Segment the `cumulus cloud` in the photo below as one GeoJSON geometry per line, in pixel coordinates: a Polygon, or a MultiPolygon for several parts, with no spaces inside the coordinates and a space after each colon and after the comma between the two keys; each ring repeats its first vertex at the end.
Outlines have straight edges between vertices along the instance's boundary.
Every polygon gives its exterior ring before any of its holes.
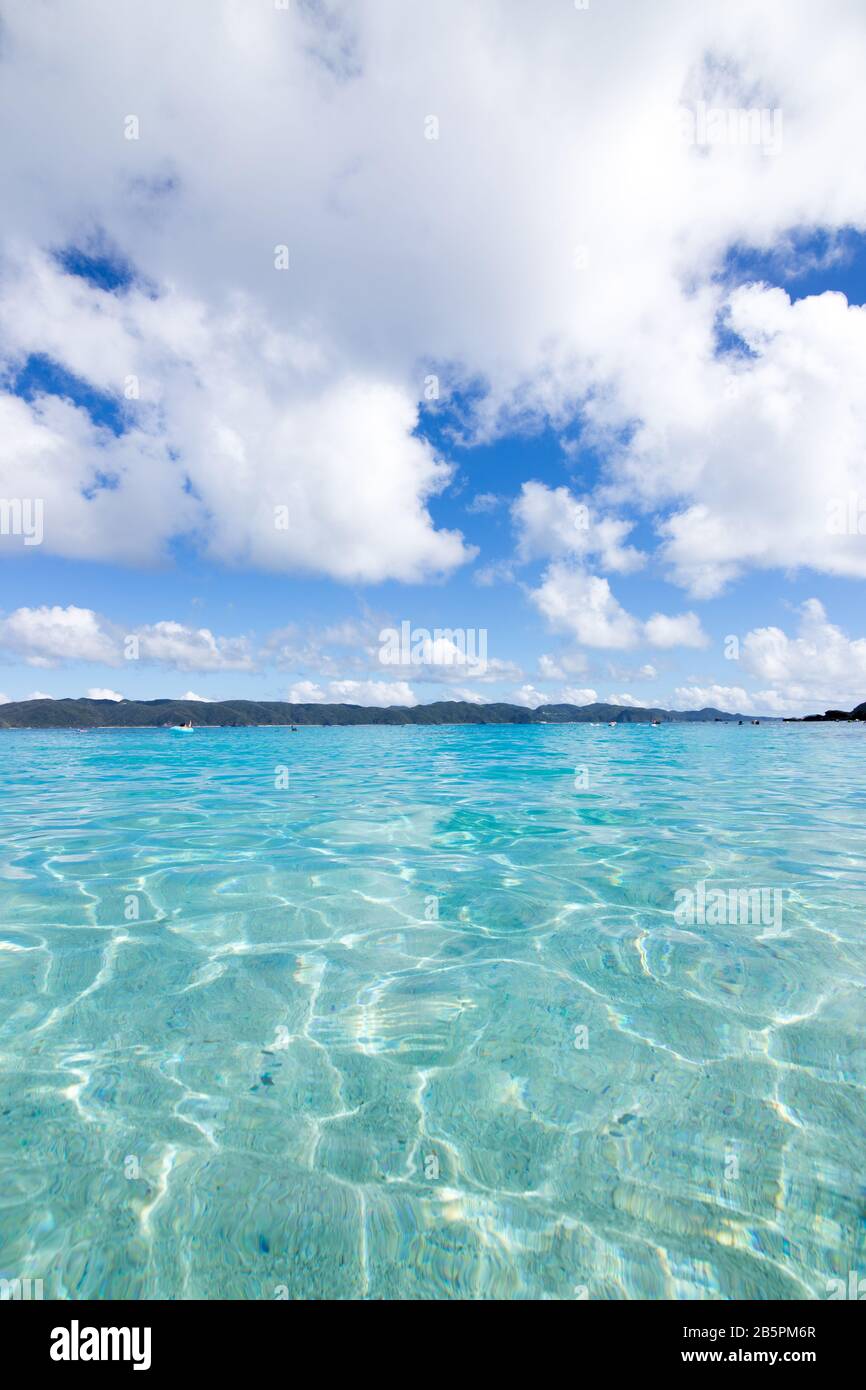
{"type": "Polygon", "coordinates": [[[856,522],[866,503],[866,406],[860,386],[866,369],[866,309],[848,304],[843,295],[827,293],[792,302],[783,290],[752,284],[736,290],[724,304],[725,326],[743,347],[723,358],[707,356],[699,372],[693,362],[663,389],[643,395],[642,385],[629,399],[643,422],[615,468],[626,490],[660,513],[669,504],[673,510],[659,522],[663,556],[675,581],[699,597],[713,596],[750,568],[806,568],[842,576],[866,578],[866,554],[856,522]],[[848,515],[854,497],[854,525],[848,515]]]}
{"type": "Polygon", "coordinates": [[[813,597],[798,609],[797,632],[793,637],[775,625],[750,630],[739,644],[737,665],[744,674],[755,679],[756,688],[698,680],[676,689],[673,697],[677,707],[689,709],[716,706],[727,711],[755,715],[794,716],[823,712],[827,707],[849,709],[866,700],[866,637],[851,637],[829,619],[822,604],[813,597]]]}
{"type": "Polygon", "coordinates": [[[180,697],[181,700],[195,702],[210,703],[214,701],[208,697],[206,697],[189,690],[180,697]]]}
{"type": "MultiPolygon", "coordinates": [[[[831,574],[866,575],[862,547],[823,529],[827,497],[860,485],[864,452],[864,314],[828,294],[794,305],[761,287],[730,296],[719,272],[733,244],[773,248],[795,227],[866,226],[866,186],[850,175],[850,131],[864,128],[866,35],[858,5],[832,0],[820,7],[740,0],[714,6],[625,0],[609,13],[491,0],[443,0],[421,33],[415,9],[401,0],[239,6],[232,0],[154,0],[149,6],[78,0],[51,9],[12,0],[5,6],[0,97],[3,357],[7,384],[28,354],[48,355],[123,410],[123,433],[98,428],[80,403],[0,396],[0,494],[45,498],[45,549],[57,554],[143,564],[166,552],[181,535],[221,562],[371,581],[449,574],[472,554],[458,533],[437,527],[429,506],[452,475],[447,461],[416,432],[427,377],[441,375],[443,403],[460,385],[477,387],[466,409],[466,439],[549,423],[565,429],[581,410],[586,439],[610,453],[610,497],[592,502],[602,568],[635,565],[616,506],[636,502],[654,515],[674,578],[700,596],[713,593],[750,566],[808,565],[831,574]],[[678,115],[702,100],[727,107],[776,106],[785,113],[782,147],[688,145],[678,115]],[[136,267],[137,284],[114,295],[67,274],[45,252],[79,239],[90,226],[136,267]],[[715,345],[720,314],[749,353],[723,362],[715,345]],[[439,139],[425,139],[425,110],[435,104],[439,139]],[[123,117],[132,102],[141,128],[126,140],[123,117]]],[[[552,562],[576,555],[557,520],[529,517],[527,547],[545,544],[552,562]]]]}
{"type": "Polygon", "coordinates": [[[624,610],[614,596],[606,579],[586,573],[563,562],[554,562],[547,570],[538,589],[531,592],[530,597],[553,630],[568,633],[585,645],[602,648],[624,648],[632,646],[637,642],[640,630],[638,622],[624,610]]]}
{"type": "Polygon", "coordinates": [[[290,703],[318,703],[328,700],[320,685],[310,680],[303,680],[293,685],[289,691],[288,698],[290,703]]]}
{"type": "Polygon", "coordinates": [[[10,395],[0,396],[0,483],[6,496],[21,495],[21,462],[26,459],[28,494],[44,499],[44,549],[62,555],[134,562],[161,552],[172,537],[194,530],[215,559],[276,570],[318,571],[346,580],[419,579],[448,572],[473,555],[456,533],[434,530],[425,502],[448,483],[452,469],[415,433],[419,407],[405,388],[356,373],[323,374],[290,335],[272,330],[251,305],[238,300],[222,312],[170,289],[156,299],[137,288],[122,297],[91,286],[36,252],[23,264],[7,263],[3,355],[11,367],[33,354],[47,355],[110,398],[130,377],[151,393],[138,411],[126,408],[130,429],[118,437],[94,425],[86,409],[44,394],[31,403],[10,395]]]}
{"type": "Polygon", "coordinates": [[[544,693],[540,692],[530,684],[525,684],[514,692],[510,699],[512,703],[532,709],[549,702],[548,698],[544,693]]]}
{"type": "Polygon", "coordinates": [[[98,687],[90,687],[86,693],[86,697],[95,700],[108,700],[114,702],[119,702],[123,701],[125,697],[121,694],[111,689],[98,687]]]}
{"type": "MultiPolygon", "coordinates": [[[[650,644],[659,648],[686,647],[699,648],[706,647],[709,641],[701,626],[700,620],[694,612],[689,612],[676,616],[669,616],[659,613],[654,614],[646,623],[644,629],[645,635],[650,644]]],[[[647,671],[653,671],[653,667],[647,667],[647,671]]]]}
{"type": "Polygon", "coordinates": [[[162,621],[155,624],[141,627],[135,631],[139,646],[140,660],[169,666],[180,671],[208,671],[249,670],[253,668],[254,660],[248,639],[241,637],[233,638],[217,637],[207,628],[193,629],[174,621],[162,621]]]}
{"type": "Polygon", "coordinates": [[[125,631],[92,610],[72,606],[46,606],[36,608],[23,607],[0,619],[0,653],[35,667],[51,667],[80,662],[119,667],[130,659],[190,671],[251,670],[254,660],[247,638],[216,637],[208,628],[194,629],[173,621],[163,621],[125,631]]]}
{"type": "Polygon", "coordinates": [[[674,691],[674,708],[682,710],[696,710],[706,708],[717,708],[725,712],[749,714],[755,712],[755,704],[753,698],[742,687],[711,684],[706,686],[694,685],[679,687],[674,691]]]}
{"type": "Polygon", "coordinates": [[[463,688],[458,688],[453,691],[451,698],[473,704],[481,704],[485,703],[485,697],[480,691],[463,688]]]}
{"type": "Polygon", "coordinates": [[[34,667],[49,667],[68,662],[77,661],[117,665],[121,659],[118,644],[104,628],[97,614],[90,610],[71,605],[65,608],[57,605],[36,608],[22,607],[0,620],[0,650],[34,667]]]}
{"type": "MultiPolygon", "coordinates": [[[[646,623],[642,623],[624,609],[614,595],[607,579],[558,560],[548,567],[538,588],[530,591],[530,598],[554,631],[566,632],[586,646],[611,649],[630,648],[643,641],[660,648],[706,646],[708,642],[697,615],[691,612],[675,616],[656,613],[646,623]]],[[[551,672],[558,664],[543,658],[551,672]]]]}
{"type": "Polygon", "coordinates": [[[573,704],[579,706],[598,702],[598,695],[595,689],[566,686],[560,691],[556,702],[573,704]]]}
{"type": "Polygon", "coordinates": [[[740,660],[744,669],[760,680],[770,682],[787,711],[822,712],[824,707],[849,708],[866,700],[866,637],[851,638],[838,626],[830,622],[822,604],[813,597],[800,608],[797,636],[790,637],[780,628],[772,626],[750,630],[741,644],[740,660]]]}
{"type": "Polygon", "coordinates": [[[586,503],[578,501],[566,487],[549,488],[543,483],[531,481],[523,484],[520,494],[512,505],[511,513],[517,534],[518,557],[524,559],[596,555],[603,568],[628,573],[644,564],[645,558],[636,548],[622,545],[633,523],[613,518],[597,516],[586,503]]]}
{"type": "Polygon", "coordinates": [[[562,679],[566,676],[562,663],[553,657],[547,654],[542,654],[539,659],[538,665],[539,673],[544,679],[562,679]]]}
{"type": "Polygon", "coordinates": [[[400,706],[411,706],[418,703],[418,698],[406,681],[388,681],[332,680],[324,687],[306,679],[297,683],[291,688],[288,699],[292,703],[343,703],[377,707],[400,706]]]}
{"type": "Polygon", "coordinates": [[[539,657],[538,668],[540,676],[547,680],[564,680],[568,677],[585,672],[588,664],[586,657],[580,652],[564,652],[555,657],[548,654],[543,654],[539,657]]]}
{"type": "MultiPolygon", "coordinates": [[[[184,490],[184,474],[170,458],[167,444],[147,430],[135,427],[119,438],[93,423],[87,411],[57,397],[44,395],[30,403],[0,390],[0,496],[37,498],[42,503],[43,527],[41,550],[73,559],[113,561],[128,564],[148,564],[165,552],[168,542],[194,516],[190,497],[184,490]]],[[[0,534],[0,551],[15,551],[22,539],[12,532],[0,534]]],[[[15,306],[3,305],[0,285],[0,312],[14,323],[15,306]]],[[[0,372],[3,354],[0,342],[0,372]]]]}

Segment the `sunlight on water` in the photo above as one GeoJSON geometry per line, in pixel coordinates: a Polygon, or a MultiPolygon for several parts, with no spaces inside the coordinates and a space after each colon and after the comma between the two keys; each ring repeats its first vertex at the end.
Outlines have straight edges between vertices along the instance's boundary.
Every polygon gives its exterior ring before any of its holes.
{"type": "Polygon", "coordinates": [[[3,732],[0,864],[0,1278],[43,1278],[46,1298],[826,1298],[830,1281],[866,1269],[863,1245],[864,983],[866,976],[866,730],[856,727],[679,725],[200,730],[186,739],[161,731],[3,732]]]}

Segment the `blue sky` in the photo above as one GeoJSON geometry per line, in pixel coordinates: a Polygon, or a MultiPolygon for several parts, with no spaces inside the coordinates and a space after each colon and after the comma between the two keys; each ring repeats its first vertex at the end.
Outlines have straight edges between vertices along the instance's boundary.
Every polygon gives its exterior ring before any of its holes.
{"type": "MultiPolygon", "coordinates": [[[[4,52],[7,204],[0,223],[1,496],[44,506],[44,537],[26,546],[11,514],[0,538],[0,692],[12,700],[42,694],[336,699],[385,704],[448,698],[622,702],[793,714],[866,700],[862,604],[866,535],[849,521],[866,509],[866,421],[860,399],[866,356],[866,207],[842,155],[861,98],[798,66],[814,39],[807,14],[796,17],[787,53],[766,56],[776,6],[698,17],[686,12],[666,49],[662,20],[622,0],[636,31],[617,48],[615,14],[536,15],[493,0],[478,5],[477,32],[421,42],[396,5],[293,12],[225,11],[228,28],[160,6],[151,33],[129,5],[96,21],[76,4],[50,35],[14,5],[4,52]],[[733,141],[697,150],[670,138],[667,121],[700,98],[723,112],[779,110],[780,149],[733,141]],[[467,669],[434,642],[419,665],[384,666],[379,633],[406,620],[416,629],[485,633],[486,669],[467,669]],[[472,76],[494,36],[508,52],[483,99],[472,76]],[[64,131],[53,133],[43,105],[62,51],[64,131]],[[242,99],[234,116],[214,96],[233,82],[242,99]],[[532,62],[544,53],[548,89],[532,87],[532,62]],[[179,58],[195,40],[200,59],[190,73],[179,58]],[[231,52],[240,41],[249,61],[239,71],[231,52]],[[272,519],[285,502],[285,537],[272,519]],[[845,503],[845,527],[827,521],[845,503]]],[[[863,25],[840,3],[835,38],[840,63],[863,51],[863,25]]]]}

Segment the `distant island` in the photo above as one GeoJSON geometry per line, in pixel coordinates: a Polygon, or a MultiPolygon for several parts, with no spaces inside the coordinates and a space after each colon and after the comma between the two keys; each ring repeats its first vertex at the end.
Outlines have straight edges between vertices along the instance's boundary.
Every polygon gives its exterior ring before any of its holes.
{"type": "Polygon", "coordinates": [[[855,707],[852,711],[848,712],[832,709],[827,711],[822,715],[812,715],[806,716],[801,720],[789,720],[785,722],[831,722],[866,721],[866,701],[855,707]]]}
{"type": "Polygon", "coordinates": [[[543,705],[533,709],[506,703],[437,702],[425,705],[378,708],[347,704],[297,704],[240,700],[216,702],[179,700],[123,701],[66,698],[28,700],[0,705],[0,728],[44,728],[83,729],[103,727],[168,727],[189,721],[198,726],[249,727],[262,726],[432,725],[547,724],[607,722],[627,723],[678,722],[751,722],[749,718],[710,707],[698,710],[676,711],[598,703],[581,706],[566,704],[543,705]]]}

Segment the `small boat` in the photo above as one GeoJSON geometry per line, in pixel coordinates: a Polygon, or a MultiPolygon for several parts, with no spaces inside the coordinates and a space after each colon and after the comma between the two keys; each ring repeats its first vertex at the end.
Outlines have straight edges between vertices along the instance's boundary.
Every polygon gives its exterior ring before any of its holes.
{"type": "Polygon", "coordinates": [[[616,721],[609,721],[609,727],[613,728],[617,727],[616,721]]]}
{"type": "Polygon", "coordinates": [[[181,732],[185,733],[194,731],[193,725],[182,725],[180,726],[170,726],[170,731],[175,732],[181,732]]]}
{"type": "Polygon", "coordinates": [[[663,721],[654,718],[651,722],[652,727],[660,727],[662,722],[663,721]]]}

